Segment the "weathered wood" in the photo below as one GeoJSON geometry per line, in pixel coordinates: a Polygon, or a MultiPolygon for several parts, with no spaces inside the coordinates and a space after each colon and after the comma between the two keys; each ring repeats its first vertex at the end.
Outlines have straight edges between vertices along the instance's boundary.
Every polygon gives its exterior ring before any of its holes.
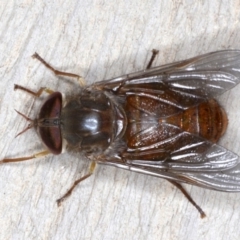
{"type": "MultiPolygon", "coordinates": [[[[33,118],[40,102],[25,93],[13,90],[14,83],[36,90],[43,86],[62,91],[70,91],[75,87],[70,80],[55,76],[31,56],[36,51],[56,68],[82,75],[90,83],[144,68],[151,54],[151,49],[156,48],[161,52],[154,64],[161,64],[190,57],[212,51],[230,48],[240,48],[240,24],[239,1],[224,2],[215,0],[211,1],[182,2],[178,1],[106,1],[102,0],[90,1],[71,0],[67,1],[24,1],[20,3],[11,0],[0,2],[0,31],[1,35],[0,48],[0,158],[27,155],[42,149],[36,134],[31,130],[15,139],[15,135],[27,125],[26,121],[15,113],[14,108],[33,118]]],[[[240,194],[220,193],[189,186],[187,188],[195,200],[207,214],[207,219],[200,219],[199,214],[178,190],[165,181],[108,167],[99,167],[95,175],[81,184],[67,201],[59,209],[55,201],[71,186],[74,180],[87,171],[88,164],[75,155],[65,154],[59,157],[47,157],[39,160],[22,163],[0,165],[0,239],[155,239],[239,239],[240,233],[239,224],[240,194]]],[[[240,155],[239,144],[240,140],[239,121],[240,116],[239,87],[221,96],[222,105],[227,106],[230,124],[222,144],[240,155]]]]}

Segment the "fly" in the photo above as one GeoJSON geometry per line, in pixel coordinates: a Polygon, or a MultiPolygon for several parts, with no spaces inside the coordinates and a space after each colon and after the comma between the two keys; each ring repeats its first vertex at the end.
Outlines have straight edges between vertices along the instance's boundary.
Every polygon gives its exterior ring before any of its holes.
{"type": "MultiPolygon", "coordinates": [[[[240,50],[227,50],[210,53],[186,60],[151,68],[154,59],[158,51],[154,50],[152,56],[145,70],[84,86],[78,88],[78,92],[64,98],[61,93],[47,88],[41,88],[36,92],[16,84],[14,89],[19,89],[39,98],[44,91],[49,94],[42,106],[36,119],[32,119],[19,112],[30,123],[20,134],[31,128],[36,129],[46,149],[29,157],[7,158],[3,159],[0,163],[18,162],[46,156],[50,154],[61,155],[64,140],[66,144],[66,150],[80,153],[91,162],[88,174],[75,181],[69,190],[56,202],[60,205],[64,199],[70,196],[74,188],[81,182],[92,175],[97,164],[103,164],[166,179],[178,188],[198,210],[202,218],[206,215],[203,211],[194,201],[186,191],[181,184],[186,183],[214,190],[229,192],[240,192],[240,166],[239,157],[230,151],[218,145],[217,143],[226,130],[228,122],[225,111],[214,98],[237,85],[240,80],[240,50]]],[[[83,86],[83,80],[81,76],[66,72],[62,72],[55,69],[36,53],[32,55],[57,75],[77,78],[83,86]]]]}

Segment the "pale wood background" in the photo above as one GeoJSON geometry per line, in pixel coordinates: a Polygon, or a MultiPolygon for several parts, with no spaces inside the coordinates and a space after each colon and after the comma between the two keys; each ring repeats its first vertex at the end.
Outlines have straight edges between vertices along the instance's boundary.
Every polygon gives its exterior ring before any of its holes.
{"type": "MultiPolygon", "coordinates": [[[[0,137],[0,158],[27,155],[41,149],[41,144],[33,130],[15,139],[15,135],[26,126],[26,122],[14,112],[15,108],[33,118],[40,101],[36,101],[25,93],[13,91],[13,84],[17,83],[33,89],[45,86],[62,91],[70,91],[73,86],[69,80],[56,77],[30,56],[36,51],[57,68],[81,74],[90,83],[145,68],[152,47],[161,51],[155,64],[162,64],[190,57],[211,51],[230,48],[240,48],[240,1],[174,1],[140,0],[124,1],[90,0],[86,1],[70,0],[66,1],[28,0],[17,1],[9,0],[0,3],[0,137]]],[[[74,180],[86,171],[88,164],[74,155],[64,154],[59,157],[48,157],[32,162],[0,165],[0,239],[115,239],[185,239],[240,239],[240,194],[220,193],[189,186],[187,188],[196,201],[200,204],[207,214],[207,218],[201,220],[198,213],[179,191],[163,180],[107,167],[99,167],[93,177],[87,180],[75,190],[71,197],[59,209],[55,202],[68,188],[74,180]]],[[[239,99],[240,86],[220,97],[222,104],[227,108],[230,123],[228,131],[221,144],[240,154],[240,104],[239,99]]]]}

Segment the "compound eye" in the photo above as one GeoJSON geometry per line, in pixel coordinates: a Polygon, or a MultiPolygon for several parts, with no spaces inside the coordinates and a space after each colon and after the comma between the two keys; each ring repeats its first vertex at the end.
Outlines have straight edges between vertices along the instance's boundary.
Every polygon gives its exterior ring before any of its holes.
{"type": "Polygon", "coordinates": [[[53,120],[51,119],[56,119],[56,125],[50,126],[44,126],[44,124],[38,127],[38,131],[43,142],[52,154],[60,154],[62,150],[62,139],[61,132],[60,121],[57,121],[60,118],[62,105],[62,94],[58,92],[55,92],[49,96],[44,103],[39,113],[39,118],[37,119],[43,119],[47,121],[48,119],[53,120]]]}

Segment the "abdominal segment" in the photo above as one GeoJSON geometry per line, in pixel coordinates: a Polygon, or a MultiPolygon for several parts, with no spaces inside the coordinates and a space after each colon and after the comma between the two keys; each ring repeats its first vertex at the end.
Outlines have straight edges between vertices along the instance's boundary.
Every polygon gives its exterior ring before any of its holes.
{"type": "Polygon", "coordinates": [[[188,148],[187,153],[191,153],[191,146],[198,144],[200,149],[196,151],[201,152],[206,151],[212,143],[217,142],[224,133],[228,124],[226,113],[214,99],[207,100],[193,107],[185,109],[179,109],[179,107],[171,103],[171,99],[166,100],[149,98],[144,96],[140,96],[132,95],[127,98],[125,108],[128,120],[125,136],[125,140],[128,148],[124,155],[129,159],[136,160],[162,160],[171,158],[172,154],[178,151],[182,154],[184,148],[188,148]],[[203,139],[200,145],[199,143],[199,139],[203,139]]]}

